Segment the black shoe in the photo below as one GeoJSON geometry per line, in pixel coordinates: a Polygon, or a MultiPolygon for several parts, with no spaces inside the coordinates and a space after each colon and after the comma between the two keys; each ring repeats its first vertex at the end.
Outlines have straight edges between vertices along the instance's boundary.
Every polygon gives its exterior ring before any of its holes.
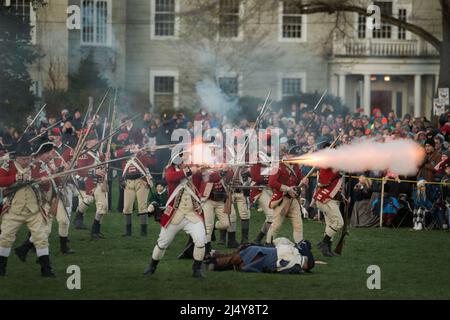
{"type": "Polygon", "coordinates": [[[127,224],[126,226],[126,230],[124,234],[121,235],[124,237],[131,237],[132,235],[132,226],[131,224],[127,224]]]}
{"type": "Polygon", "coordinates": [[[100,228],[101,226],[100,222],[94,219],[94,220],[91,231],[91,238],[94,239],[103,239],[105,238],[103,234],[100,232],[100,228]]]}
{"type": "Polygon", "coordinates": [[[6,276],[6,270],[7,262],[8,258],[6,257],[0,256],[0,277],[2,277],[6,276]]]}
{"type": "Polygon", "coordinates": [[[185,247],[182,252],[178,255],[177,259],[192,259],[193,257],[193,253],[195,245],[193,241],[192,237],[189,237],[188,241],[185,247]]]}
{"type": "Polygon", "coordinates": [[[323,255],[323,256],[328,257],[332,257],[334,256],[330,250],[330,245],[329,243],[321,242],[319,248],[323,255]]]}
{"type": "Polygon", "coordinates": [[[155,260],[152,259],[150,264],[144,272],[144,274],[145,276],[152,275],[154,274],[157,268],[157,266],[159,263],[159,261],[155,260]]]}
{"type": "Polygon", "coordinates": [[[225,230],[220,230],[220,238],[218,242],[216,243],[219,245],[225,245],[226,243],[226,239],[227,231],[225,230]]]}
{"type": "Polygon", "coordinates": [[[69,241],[67,237],[60,237],[60,250],[63,255],[72,254],[76,253],[72,249],[68,247],[68,243],[69,241]]]}
{"type": "Polygon", "coordinates": [[[228,232],[228,237],[227,248],[234,248],[234,249],[239,247],[239,243],[236,240],[236,233],[234,232],[228,232]]]}
{"type": "Polygon", "coordinates": [[[29,239],[27,239],[21,246],[14,249],[14,251],[15,253],[22,262],[26,262],[28,252],[34,247],[34,244],[29,241],[29,239]]]}
{"type": "Polygon", "coordinates": [[[141,224],[141,237],[147,237],[148,233],[148,225],[146,224],[141,224]]]}
{"type": "Polygon", "coordinates": [[[205,276],[202,268],[203,262],[201,261],[194,261],[192,269],[193,269],[193,277],[196,278],[205,278],[205,276]]]}
{"type": "Polygon", "coordinates": [[[87,226],[84,223],[84,214],[80,212],[78,212],[77,210],[76,215],[74,222],[74,225],[76,230],[87,230],[87,226]]]}
{"type": "Polygon", "coordinates": [[[50,262],[49,256],[47,255],[43,256],[40,256],[38,259],[41,266],[41,273],[42,277],[55,277],[55,275],[52,269],[50,262]]]}

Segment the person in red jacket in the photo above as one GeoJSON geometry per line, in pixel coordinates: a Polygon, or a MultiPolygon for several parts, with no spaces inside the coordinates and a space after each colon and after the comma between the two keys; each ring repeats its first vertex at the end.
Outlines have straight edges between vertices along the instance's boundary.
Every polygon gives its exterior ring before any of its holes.
{"type": "Polygon", "coordinates": [[[266,219],[257,236],[253,243],[260,244],[263,239],[266,235],[272,224],[273,220],[273,209],[269,207],[269,204],[273,195],[273,191],[269,186],[269,178],[271,174],[271,166],[269,162],[271,160],[264,154],[259,154],[259,160],[265,163],[258,163],[252,166],[250,170],[251,177],[253,185],[259,186],[262,188],[255,188],[251,190],[250,197],[250,203],[257,203],[258,208],[263,210],[266,219]]]}
{"type": "Polygon", "coordinates": [[[149,152],[141,151],[137,146],[133,146],[128,149],[123,148],[116,151],[115,157],[119,158],[134,154],[134,157],[122,162],[122,179],[125,185],[124,192],[124,204],[123,213],[125,217],[126,230],[124,236],[129,238],[132,234],[132,216],[135,199],[137,199],[138,209],[138,214],[140,218],[141,226],[141,236],[147,236],[148,224],[148,198],[150,190],[153,186],[153,180],[148,168],[154,161],[149,152]]]}
{"type": "MultiPolygon", "coordinates": [[[[96,214],[91,229],[91,236],[94,238],[104,238],[103,234],[100,232],[101,228],[101,223],[103,216],[107,214],[108,210],[108,204],[106,195],[106,191],[103,187],[103,182],[107,173],[104,168],[98,167],[97,168],[89,170],[84,169],[77,172],[80,192],[79,199],[79,203],[75,220],[75,228],[80,230],[83,229],[87,229],[83,221],[84,215],[87,211],[90,205],[95,201],[96,209],[96,214]]],[[[104,159],[104,155],[98,152],[90,151],[83,154],[78,158],[76,167],[79,168],[87,167],[96,163],[101,163],[104,159]]],[[[96,145],[98,140],[95,131],[90,131],[86,140],[86,146],[88,149],[96,145]]]]}
{"type": "MultiPolygon", "coordinates": [[[[201,174],[197,166],[189,167],[175,160],[180,157],[173,157],[165,171],[165,176],[168,186],[169,196],[164,213],[160,219],[161,229],[156,245],[153,251],[151,261],[144,273],[146,275],[153,275],[167,248],[169,247],[177,233],[182,230],[192,237],[194,245],[193,256],[194,260],[193,267],[193,277],[198,278],[203,278],[202,264],[205,254],[206,234],[205,230],[204,217],[202,212],[200,196],[198,190],[201,183],[201,174]]],[[[151,213],[155,208],[151,204],[148,211],[151,213]]]]}
{"type": "MultiPolygon", "coordinates": [[[[269,178],[269,185],[273,191],[273,195],[269,205],[274,211],[274,215],[273,222],[268,231],[266,239],[266,244],[271,244],[273,240],[277,237],[277,234],[283,222],[286,217],[290,218],[293,228],[293,234],[294,242],[297,243],[303,240],[303,227],[298,191],[297,189],[302,185],[308,183],[302,177],[300,166],[297,164],[280,163],[278,169],[274,170],[272,175],[269,178]]],[[[285,144],[280,142],[280,150],[285,161],[292,157],[289,153],[285,144]]]]}
{"type": "Polygon", "coordinates": [[[323,241],[319,243],[319,248],[324,256],[331,257],[339,255],[331,249],[332,240],[337,233],[343,226],[343,219],[339,207],[339,203],[336,199],[339,195],[342,186],[343,180],[342,176],[337,172],[330,168],[321,168],[319,172],[319,177],[316,191],[313,196],[314,201],[317,209],[323,212],[324,214],[326,224],[325,233],[323,241]]]}
{"type": "Polygon", "coordinates": [[[45,193],[49,188],[48,184],[37,186],[33,186],[26,183],[46,175],[43,171],[38,169],[31,164],[32,159],[31,155],[33,151],[31,145],[24,140],[19,143],[16,147],[15,160],[6,162],[0,167],[0,187],[10,188],[18,184],[19,188],[5,197],[3,208],[3,218],[1,226],[0,243],[0,276],[5,276],[7,261],[10,254],[12,246],[16,238],[16,233],[24,223],[31,233],[40,265],[42,277],[53,277],[54,275],[50,262],[49,253],[47,219],[50,209],[50,205],[45,193]],[[20,184],[24,186],[20,188],[20,184]]]}

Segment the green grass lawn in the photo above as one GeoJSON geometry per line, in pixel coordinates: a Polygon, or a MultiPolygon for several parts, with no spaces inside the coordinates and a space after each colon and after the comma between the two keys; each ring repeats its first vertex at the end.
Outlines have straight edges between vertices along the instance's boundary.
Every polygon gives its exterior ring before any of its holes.
{"type": "MultiPolygon", "coordinates": [[[[407,229],[352,229],[341,258],[323,259],[314,247],[316,257],[327,262],[327,265],[317,265],[312,274],[294,275],[253,274],[233,272],[206,272],[206,279],[197,280],[191,277],[191,261],[177,260],[176,256],[184,246],[188,236],[180,232],[154,275],[148,278],[141,275],[147,264],[159,231],[159,225],[152,220],[148,238],[140,238],[138,216],[134,217],[133,238],[122,238],[123,218],[119,213],[112,213],[104,219],[103,231],[107,239],[91,241],[88,231],[78,231],[71,229],[71,245],[77,254],[69,256],[60,256],[55,224],[51,240],[52,261],[57,275],[55,279],[41,279],[39,265],[35,264],[35,255],[31,253],[27,262],[22,264],[14,254],[8,261],[7,277],[0,279],[0,299],[450,299],[450,236],[449,232],[433,231],[413,232],[407,229]],[[81,269],[82,290],[69,291],[66,286],[67,277],[66,270],[69,265],[78,265],[81,269]],[[366,286],[368,275],[366,271],[369,265],[378,265],[381,269],[381,290],[368,290],[366,286]]],[[[321,239],[324,227],[320,222],[306,221],[304,227],[306,236],[314,245],[321,239]]],[[[263,220],[263,214],[254,212],[252,220],[251,238],[255,236],[263,220]]],[[[280,236],[291,237],[291,228],[287,220],[280,236]]],[[[26,230],[22,228],[15,245],[23,241],[26,230]]],[[[90,212],[86,220],[90,224],[94,216],[90,212]]],[[[219,245],[218,250],[227,250],[219,245]]]]}

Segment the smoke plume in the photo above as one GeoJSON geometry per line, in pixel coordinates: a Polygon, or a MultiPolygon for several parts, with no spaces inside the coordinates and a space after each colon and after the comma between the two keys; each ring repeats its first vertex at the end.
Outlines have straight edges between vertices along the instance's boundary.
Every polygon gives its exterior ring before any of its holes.
{"type": "Polygon", "coordinates": [[[335,149],[328,149],[319,151],[310,155],[297,158],[299,163],[324,168],[331,168],[335,170],[341,170],[346,172],[353,173],[368,171],[389,171],[401,175],[413,175],[417,173],[418,169],[424,158],[425,154],[423,148],[418,144],[409,140],[396,140],[383,143],[371,141],[367,141],[360,143],[342,146],[335,149]]]}

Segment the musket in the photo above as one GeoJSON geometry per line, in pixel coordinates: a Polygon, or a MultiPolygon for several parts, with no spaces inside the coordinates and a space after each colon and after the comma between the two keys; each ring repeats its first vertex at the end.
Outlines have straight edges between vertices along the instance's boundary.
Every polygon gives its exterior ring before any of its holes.
{"type": "MultiPolygon", "coordinates": [[[[106,153],[106,159],[108,162],[109,158],[110,160],[112,139],[111,132],[113,129],[113,124],[115,120],[116,114],[117,91],[117,89],[116,88],[115,90],[113,106],[113,111],[111,119],[110,128],[110,137],[108,141],[106,153]]],[[[109,166],[106,166],[106,174],[104,179],[102,183],[102,189],[106,194],[106,199],[108,199],[108,191],[109,193],[108,186],[108,182],[109,166]]],[[[102,147],[103,143],[102,143],[99,150],[103,151],[102,147]]]]}
{"type": "Polygon", "coordinates": [[[81,126],[81,128],[85,128],[84,127],[88,118],[90,118],[90,113],[92,112],[93,106],[93,98],[91,97],[89,97],[89,103],[88,108],[87,110],[81,126]]]}
{"type": "Polygon", "coordinates": [[[118,127],[114,129],[114,131],[103,139],[99,140],[95,145],[83,151],[80,155],[80,156],[85,154],[95,149],[102,143],[107,140],[112,139],[112,137],[118,133],[125,125],[126,127],[127,122],[132,121],[138,117],[140,115],[135,115],[133,118],[125,122],[118,127]]]}
{"type": "Polygon", "coordinates": [[[60,120],[55,123],[47,128],[45,128],[47,129],[34,137],[31,139],[27,141],[30,143],[32,143],[41,137],[48,133],[48,131],[59,125],[59,124],[63,122],[63,120],[60,120]]]}
{"type": "Polygon", "coordinates": [[[107,165],[111,163],[118,162],[118,161],[127,160],[133,156],[126,156],[120,158],[114,159],[100,163],[94,164],[87,166],[79,168],[68,170],[48,176],[46,176],[30,181],[22,183],[18,183],[8,188],[3,188],[3,196],[7,196],[16,192],[22,188],[36,184],[40,184],[45,183],[51,180],[70,175],[79,171],[88,170],[107,165]]]}
{"type": "Polygon", "coordinates": [[[44,105],[36,115],[30,124],[27,126],[22,135],[19,139],[18,142],[20,142],[27,132],[33,125],[40,115],[44,110],[47,105],[48,104],[44,104],[44,105]]]}
{"type": "MultiPolygon", "coordinates": [[[[245,158],[242,160],[246,153],[246,150],[252,138],[255,131],[259,126],[265,115],[268,109],[270,96],[271,96],[271,91],[270,89],[263,105],[259,114],[254,124],[249,137],[245,142],[243,148],[241,149],[242,153],[237,160],[238,162],[245,161],[245,158]]],[[[227,198],[224,207],[223,212],[229,216],[232,210],[232,192],[231,188],[227,187],[227,198]]],[[[233,184],[241,170],[239,166],[233,172],[232,182],[233,184]]]]}

